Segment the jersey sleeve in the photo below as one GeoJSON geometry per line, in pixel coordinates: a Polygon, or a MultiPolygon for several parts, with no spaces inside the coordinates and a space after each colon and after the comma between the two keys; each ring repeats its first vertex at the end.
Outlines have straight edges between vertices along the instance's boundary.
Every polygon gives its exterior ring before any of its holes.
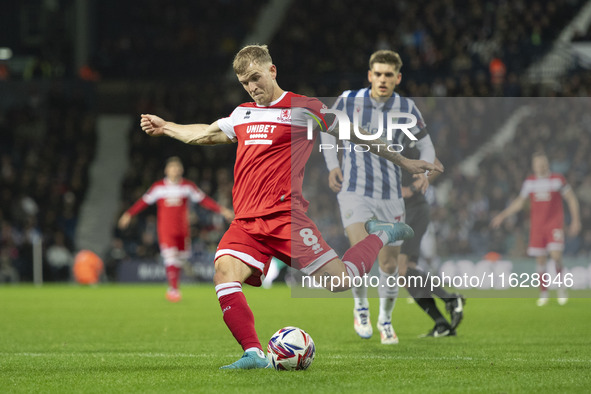
{"type": "Polygon", "coordinates": [[[153,184],[148,190],[141,198],[146,204],[151,205],[155,203],[158,200],[159,196],[157,195],[156,184],[153,184]]]}
{"type": "Polygon", "coordinates": [[[229,117],[218,119],[217,123],[219,127],[226,136],[232,140],[236,140],[236,135],[234,129],[234,123],[232,117],[234,113],[233,111],[232,113],[229,117]]]}
{"type": "Polygon", "coordinates": [[[337,119],[335,115],[331,113],[325,113],[321,112],[329,108],[319,100],[315,98],[308,98],[306,105],[306,110],[308,111],[308,115],[314,118],[314,124],[315,130],[322,132],[328,133],[334,130],[338,123],[337,119]]]}
{"type": "Polygon", "coordinates": [[[189,196],[190,200],[194,203],[201,203],[201,202],[206,196],[206,194],[193,183],[191,182],[187,184],[190,186],[189,196]]]}
{"type": "Polygon", "coordinates": [[[189,196],[190,200],[194,203],[199,203],[203,207],[214,212],[219,213],[221,209],[217,202],[210,197],[192,182],[188,182],[190,189],[189,196]]]}
{"type": "Polygon", "coordinates": [[[134,216],[139,213],[145,209],[150,205],[146,203],[143,198],[141,198],[133,204],[127,211],[131,216],[134,216]]]}
{"type": "Polygon", "coordinates": [[[417,118],[417,125],[410,129],[413,134],[419,140],[420,140],[427,135],[426,124],[421,112],[420,111],[413,100],[409,99],[409,112],[417,118]]]}
{"type": "Polygon", "coordinates": [[[221,208],[217,202],[210,197],[206,195],[203,196],[205,197],[201,200],[200,205],[203,207],[216,213],[219,213],[221,210],[221,208]]]}
{"type": "Polygon", "coordinates": [[[519,195],[522,198],[528,198],[528,197],[530,193],[530,184],[529,179],[526,179],[523,183],[519,195]]]}
{"type": "Polygon", "coordinates": [[[420,155],[419,159],[426,161],[430,163],[434,163],[435,159],[435,150],[431,139],[428,134],[417,141],[416,144],[417,149],[420,151],[420,155]]]}
{"type": "Polygon", "coordinates": [[[561,174],[559,174],[559,178],[561,182],[560,192],[563,197],[569,190],[571,190],[571,186],[567,183],[566,178],[561,174]]]}
{"type": "Polygon", "coordinates": [[[153,184],[142,196],[142,197],[135,202],[127,211],[131,215],[133,216],[139,213],[145,209],[150,205],[152,205],[158,200],[158,196],[156,195],[155,184],[153,184]]]}

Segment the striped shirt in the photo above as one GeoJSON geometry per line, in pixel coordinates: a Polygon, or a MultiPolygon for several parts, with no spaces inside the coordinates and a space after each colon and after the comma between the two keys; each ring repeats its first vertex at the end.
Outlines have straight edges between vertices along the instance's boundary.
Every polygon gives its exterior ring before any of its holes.
{"type": "MultiPolygon", "coordinates": [[[[339,151],[343,152],[342,162],[341,166],[344,178],[341,191],[354,192],[370,198],[383,199],[402,198],[401,185],[401,168],[383,158],[365,151],[366,149],[356,149],[354,144],[348,141],[337,141],[335,137],[321,132],[321,144],[339,145],[339,151]]],[[[417,125],[409,129],[419,140],[427,136],[425,128],[426,126],[421,114],[413,100],[401,96],[394,92],[391,98],[384,102],[379,102],[370,97],[371,88],[366,88],[359,90],[350,90],[343,92],[333,107],[338,110],[345,111],[352,122],[356,111],[359,119],[359,126],[372,134],[378,133],[380,122],[383,129],[382,138],[387,144],[394,144],[405,145],[407,137],[402,130],[396,129],[392,134],[392,139],[386,141],[386,127],[388,114],[394,112],[413,114],[417,120],[417,125]]],[[[336,149],[322,149],[329,171],[339,166],[339,162],[336,149]]],[[[407,119],[394,120],[394,123],[404,123],[407,119]]],[[[368,145],[377,142],[368,140],[368,145]]],[[[394,146],[393,149],[400,150],[394,146]]]]}

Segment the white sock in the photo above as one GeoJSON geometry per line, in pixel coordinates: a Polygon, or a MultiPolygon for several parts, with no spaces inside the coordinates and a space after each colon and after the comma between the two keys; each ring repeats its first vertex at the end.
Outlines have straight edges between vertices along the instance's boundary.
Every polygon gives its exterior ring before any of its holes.
{"type": "Polygon", "coordinates": [[[264,352],[260,349],[255,347],[253,347],[246,349],[245,352],[254,351],[260,356],[258,357],[260,357],[264,358],[265,356],[264,352]]]}
{"type": "Polygon", "coordinates": [[[379,322],[387,322],[391,321],[393,309],[394,309],[399,290],[396,281],[398,275],[398,271],[392,274],[389,274],[379,269],[379,281],[378,294],[380,297],[379,322]]]}
{"type": "Polygon", "coordinates": [[[277,262],[273,259],[272,259],[271,263],[270,263],[268,271],[262,283],[263,287],[267,288],[271,287],[273,282],[279,275],[279,270],[277,262]]]}
{"type": "Polygon", "coordinates": [[[357,309],[364,308],[369,308],[369,302],[367,296],[368,289],[364,286],[360,286],[362,287],[353,287],[351,290],[354,297],[355,308],[357,309]]]}
{"type": "Polygon", "coordinates": [[[383,244],[383,246],[385,246],[389,244],[389,237],[387,233],[385,231],[381,230],[373,234],[379,237],[383,244]]]}

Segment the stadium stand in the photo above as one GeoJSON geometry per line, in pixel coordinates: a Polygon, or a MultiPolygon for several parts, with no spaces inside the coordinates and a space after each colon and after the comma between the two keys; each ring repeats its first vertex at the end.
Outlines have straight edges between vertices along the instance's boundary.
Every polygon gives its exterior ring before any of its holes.
{"type": "MultiPolygon", "coordinates": [[[[366,2],[305,0],[293,2],[283,23],[284,28],[269,43],[282,85],[289,90],[315,96],[335,96],[345,89],[367,85],[364,77],[368,55],[378,48],[398,49],[405,64],[399,93],[413,97],[587,97],[591,95],[591,71],[575,67],[551,85],[533,84],[520,77],[527,67],[546,53],[561,30],[574,18],[585,2],[580,0],[518,1],[509,2],[465,1],[366,2]],[[391,14],[395,23],[381,23],[383,16],[391,14]]],[[[93,157],[95,100],[85,89],[61,82],[61,75],[73,79],[76,71],[41,53],[28,71],[7,68],[0,75],[0,87],[4,93],[24,89],[21,102],[10,102],[2,94],[0,124],[0,266],[6,278],[31,280],[30,238],[41,237],[48,248],[63,232],[67,249],[74,254],[76,247],[72,243],[78,209],[86,191],[88,166],[93,157]],[[15,87],[14,80],[30,78],[30,88],[15,87]],[[34,88],[39,80],[49,81],[44,89],[34,88]]],[[[107,0],[95,3],[93,12],[109,22],[96,25],[89,65],[102,76],[93,86],[120,80],[134,81],[130,114],[156,113],[182,123],[213,120],[229,114],[237,102],[248,99],[236,82],[223,79],[233,55],[253,26],[258,10],[268,2],[223,0],[208,2],[150,0],[140,3],[107,0]]],[[[580,199],[583,230],[577,238],[567,240],[566,256],[591,256],[591,178],[586,154],[591,143],[589,124],[572,119],[558,127],[546,126],[549,132],[541,140],[538,119],[528,120],[500,158],[498,153],[489,153],[480,164],[476,180],[461,173],[458,163],[490,138],[481,132],[482,119],[457,111],[457,119],[447,119],[452,127],[438,129],[436,116],[427,119],[438,153],[446,167],[445,179],[450,180],[449,197],[434,208],[433,217],[440,255],[483,254],[490,250],[523,256],[527,231],[524,220],[509,221],[511,236],[488,230],[488,220],[514,196],[529,170],[528,154],[539,145],[547,149],[554,169],[564,173],[580,199]]],[[[178,154],[185,164],[185,175],[222,204],[230,207],[234,146],[208,148],[190,147],[171,140],[146,138],[136,124],[129,131],[131,166],[126,171],[121,194],[121,211],[141,195],[152,182],[162,176],[161,169],[166,158],[178,154]]],[[[147,212],[125,233],[113,228],[113,246],[103,254],[109,278],[116,279],[116,265],[128,258],[156,259],[157,251],[153,213],[147,212]]],[[[333,201],[334,194],[323,184],[324,166],[308,166],[307,196],[313,203],[309,210],[338,253],[347,246],[333,201]]],[[[192,214],[194,249],[198,258],[209,260],[225,225],[198,207],[192,214]]],[[[589,40],[589,29],[576,35],[578,41],[589,40]]],[[[70,55],[61,58],[66,64],[70,55]]]]}
{"type": "MultiPolygon", "coordinates": [[[[72,251],[78,211],[88,185],[88,168],[93,158],[95,141],[94,116],[87,95],[87,86],[81,82],[48,82],[39,81],[30,83],[6,82],[4,88],[12,93],[13,104],[4,108],[0,124],[1,189],[0,216],[2,231],[0,237],[0,254],[17,272],[22,281],[32,280],[32,244],[42,238],[46,251],[58,242],[72,251]]],[[[48,268],[46,279],[52,279],[48,268]]]]}

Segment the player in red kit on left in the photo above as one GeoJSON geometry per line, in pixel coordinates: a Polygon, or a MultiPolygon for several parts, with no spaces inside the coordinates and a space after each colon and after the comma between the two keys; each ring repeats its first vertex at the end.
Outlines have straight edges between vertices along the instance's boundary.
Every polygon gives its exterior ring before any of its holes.
{"type": "Polygon", "coordinates": [[[165,168],[165,178],[155,182],[141,198],[120,217],[118,224],[119,228],[123,229],[127,228],[133,216],[139,213],[152,204],[157,203],[157,228],[160,250],[165,266],[168,283],[166,298],[172,302],[178,302],[181,298],[179,287],[180,272],[183,264],[190,256],[190,239],[188,215],[189,202],[198,203],[205,208],[222,215],[230,222],[233,218],[233,213],[228,209],[219,205],[202,191],[192,182],[182,177],[183,173],[183,166],[179,157],[174,156],[167,160],[165,168]]]}

